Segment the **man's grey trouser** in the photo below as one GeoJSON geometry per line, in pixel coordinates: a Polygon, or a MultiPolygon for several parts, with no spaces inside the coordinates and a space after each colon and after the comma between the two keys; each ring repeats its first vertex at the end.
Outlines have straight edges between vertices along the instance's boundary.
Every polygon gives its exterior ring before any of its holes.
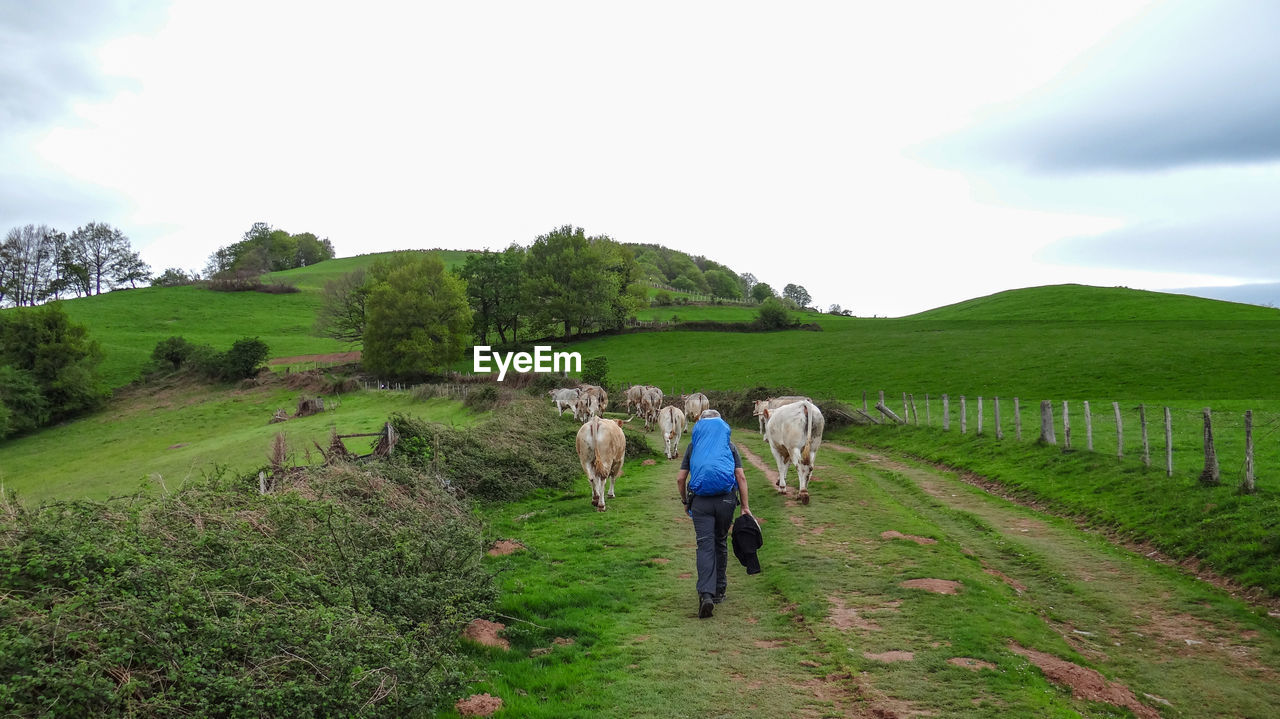
{"type": "Polygon", "coordinates": [[[696,556],[697,564],[697,591],[701,594],[722,594],[726,591],[728,558],[727,536],[733,522],[737,498],[735,493],[730,492],[719,495],[709,496],[693,496],[690,508],[697,544],[696,556]]]}

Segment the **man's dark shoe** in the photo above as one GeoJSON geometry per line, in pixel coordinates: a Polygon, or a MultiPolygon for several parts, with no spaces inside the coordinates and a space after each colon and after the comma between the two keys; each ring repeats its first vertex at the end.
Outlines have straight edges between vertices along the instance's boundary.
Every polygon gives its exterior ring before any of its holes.
{"type": "Polygon", "coordinates": [[[712,596],[712,602],[715,604],[720,604],[725,600],[726,596],[725,592],[721,592],[712,596]]]}
{"type": "Polygon", "coordinates": [[[714,602],[713,595],[709,594],[702,594],[700,597],[700,603],[698,615],[699,618],[708,618],[713,615],[714,607],[714,602]]]}

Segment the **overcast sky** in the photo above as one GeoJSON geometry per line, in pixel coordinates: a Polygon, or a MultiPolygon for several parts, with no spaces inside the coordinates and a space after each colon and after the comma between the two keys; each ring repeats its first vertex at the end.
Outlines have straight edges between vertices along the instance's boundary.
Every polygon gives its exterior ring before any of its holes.
{"type": "Polygon", "coordinates": [[[860,315],[897,316],[1010,288],[1064,282],[1153,289],[1280,280],[1280,2],[1272,0],[1117,0],[925,2],[403,2],[141,2],[0,0],[0,229],[40,222],[68,230],[95,219],[122,227],[157,272],[167,267],[201,268],[212,250],[237,240],[254,221],[330,238],[340,255],[413,247],[500,248],[570,223],[621,241],[658,243],[715,259],[778,287],[804,284],[821,307],[837,302],[860,315]]]}

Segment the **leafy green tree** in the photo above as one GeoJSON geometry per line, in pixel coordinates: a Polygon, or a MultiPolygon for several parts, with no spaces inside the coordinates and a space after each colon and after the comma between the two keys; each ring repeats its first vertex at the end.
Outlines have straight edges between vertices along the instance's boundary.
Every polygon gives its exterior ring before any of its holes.
{"type": "Polygon", "coordinates": [[[763,282],[759,282],[753,286],[751,293],[751,297],[758,302],[763,302],[770,298],[774,297],[777,295],[769,284],[763,282]]]}
{"type": "Polygon", "coordinates": [[[95,294],[101,294],[104,283],[110,290],[113,284],[114,267],[119,262],[122,255],[130,251],[129,241],[122,231],[106,223],[91,222],[73,231],[70,239],[77,265],[86,268],[95,294]]]}
{"type": "Polygon", "coordinates": [[[743,295],[741,285],[738,278],[730,274],[726,269],[712,269],[703,273],[713,296],[729,299],[741,299],[743,295]]]}
{"type": "Polygon", "coordinates": [[[367,301],[370,290],[369,281],[364,268],[357,269],[333,280],[327,282],[322,292],[321,308],[318,314],[314,329],[317,334],[346,342],[358,343],[363,340],[367,319],[367,301]]]}
{"type": "Polygon", "coordinates": [[[127,283],[132,288],[136,288],[139,282],[149,283],[151,279],[151,267],[142,260],[138,252],[126,249],[116,258],[111,267],[111,280],[117,287],[127,283]]]}
{"type": "Polygon", "coordinates": [[[369,372],[386,377],[418,377],[443,369],[461,357],[466,347],[472,323],[472,314],[467,302],[465,285],[460,279],[445,271],[443,263],[437,254],[421,254],[395,260],[395,264],[385,261],[376,263],[370,268],[371,284],[366,306],[367,322],[364,334],[363,364],[369,372]]]}
{"type": "Polygon", "coordinates": [[[788,284],[784,287],[783,294],[784,298],[792,300],[801,308],[807,307],[811,301],[811,297],[807,290],[802,286],[795,284],[788,284]]]}
{"type": "Polygon", "coordinates": [[[473,311],[474,330],[481,343],[487,345],[489,331],[496,331],[502,344],[508,343],[507,331],[511,332],[511,341],[515,340],[520,318],[524,312],[524,299],[522,295],[525,265],[525,250],[514,244],[501,252],[486,251],[482,253],[469,255],[457,273],[466,283],[468,300],[473,311]]]}
{"type": "Polygon", "coordinates": [[[603,387],[607,384],[608,378],[608,360],[606,356],[591,357],[583,361],[582,376],[582,382],[603,387]]]}
{"type": "Polygon", "coordinates": [[[184,270],[180,268],[168,268],[152,280],[151,285],[157,287],[162,287],[183,286],[191,284],[198,279],[194,272],[190,275],[184,270]]]}
{"type": "Polygon", "coordinates": [[[172,336],[159,342],[153,350],[151,357],[155,362],[167,364],[173,370],[179,369],[187,360],[191,354],[193,346],[180,336],[172,336]]]}
{"type": "Polygon", "coordinates": [[[568,340],[574,327],[579,330],[593,322],[609,316],[612,303],[624,286],[616,274],[608,271],[610,259],[604,245],[608,238],[587,237],[583,229],[565,225],[535,239],[529,248],[526,263],[526,299],[539,321],[546,325],[560,324],[563,328],[563,336],[568,340]]]}
{"type": "Polygon", "coordinates": [[[26,432],[44,425],[49,421],[50,414],[48,404],[32,373],[9,365],[2,365],[0,369],[0,437],[26,432]]]}
{"type": "MultiPolygon", "coordinates": [[[[0,313],[0,364],[27,373],[38,389],[49,411],[45,423],[57,422],[95,408],[109,395],[97,372],[103,354],[97,342],[89,339],[87,329],[82,325],[74,324],[56,302],[43,306],[0,313]]],[[[11,412],[16,407],[6,400],[11,412]]]]}

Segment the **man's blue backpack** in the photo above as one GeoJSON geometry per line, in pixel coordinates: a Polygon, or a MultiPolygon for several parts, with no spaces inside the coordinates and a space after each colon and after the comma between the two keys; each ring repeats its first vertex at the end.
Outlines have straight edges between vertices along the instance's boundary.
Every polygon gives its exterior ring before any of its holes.
{"type": "Polygon", "coordinates": [[[731,428],[722,418],[708,417],[697,422],[692,433],[689,451],[690,480],[689,489],[693,494],[702,496],[723,494],[730,491],[736,486],[735,465],[730,443],[731,428]]]}

